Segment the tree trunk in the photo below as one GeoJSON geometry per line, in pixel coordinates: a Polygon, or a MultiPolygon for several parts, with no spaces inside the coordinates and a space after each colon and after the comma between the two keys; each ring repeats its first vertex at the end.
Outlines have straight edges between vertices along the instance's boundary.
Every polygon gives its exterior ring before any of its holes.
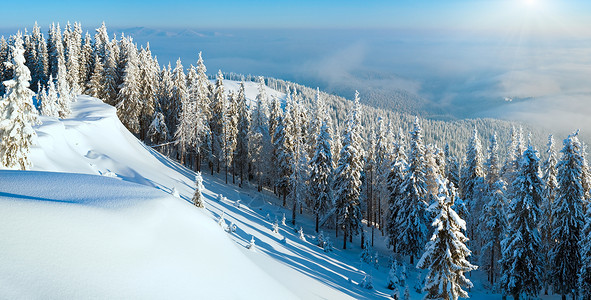
{"type": "Polygon", "coordinates": [[[281,193],[283,194],[283,207],[286,207],[286,192],[281,193]]]}
{"type": "Polygon", "coordinates": [[[319,215],[317,212],[315,220],[315,230],[317,234],[319,231],[319,215]]]}
{"type": "Polygon", "coordinates": [[[490,283],[493,284],[494,284],[494,274],[495,276],[494,267],[494,255],[495,257],[494,248],[494,243],[493,246],[491,250],[490,270],[490,283]]]}
{"type": "Polygon", "coordinates": [[[414,255],[410,255],[410,264],[413,265],[414,265],[414,255]]]}
{"type": "Polygon", "coordinates": [[[343,237],[343,249],[346,249],[347,241],[347,232],[345,229],[343,237]]]}
{"type": "Polygon", "coordinates": [[[365,235],[362,231],[361,237],[360,241],[361,240],[360,246],[361,244],[361,249],[365,249],[364,248],[365,235]]]}
{"type": "Polygon", "coordinates": [[[293,207],[292,212],[292,225],[295,225],[296,221],[296,215],[297,205],[297,201],[294,199],[293,207]]]}

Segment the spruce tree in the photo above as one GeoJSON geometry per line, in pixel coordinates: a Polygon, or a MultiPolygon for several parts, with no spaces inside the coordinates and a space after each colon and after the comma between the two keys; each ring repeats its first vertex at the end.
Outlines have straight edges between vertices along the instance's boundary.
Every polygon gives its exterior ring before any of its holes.
{"type": "Polygon", "coordinates": [[[539,219],[541,215],[540,205],[542,201],[543,185],[539,176],[539,161],[537,152],[530,146],[522,155],[519,171],[512,184],[514,193],[509,206],[509,232],[501,244],[502,254],[501,264],[502,272],[500,283],[504,293],[510,294],[516,299],[523,295],[536,298],[542,286],[542,272],[541,241],[538,226],[539,219]]]}
{"type": "Polygon", "coordinates": [[[196,187],[192,201],[195,206],[200,208],[204,208],[204,204],[202,192],[204,191],[203,180],[201,173],[202,172],[196,172],[196,177],[195,181],[196,187]]]}
{"type": "Polygon", "coordinates": [[[248,140],[249,144],[249,158],[251,174],[257,182],[257,190],[260,191],[262,190],[265,171],[268,170],[269,162],[270,140],[268,128],[267,97],[265,91],[264,80],[260,76],[258,92],[256,99],[256,103],[252,111],[252,118],[248,140]]]}
{"type": "Polygon", "coordinates": [[[139,91],[141,102],[140,125],[140,139],[145,140],[150,122],[155,111],[157,98],[157,83],[159,71],[158,63],[153,59],[150,50],[149,43],[146,48],[141,50],[139,56],[139,91]]]}
{"type": "Polygon", "coordinates": [[[356,91],[353,107],[348,119],[343,137],[342,146],[339,159],[335,170],[334,189],[334,194],[336,206],[337,226],[343,230],[343,249],[346,249],[347,238],[357,235],[361,226],[361,213],[359,197],[360,197],[362,164],[363,158],[363,150],[361,147],[361,138],[359,134],[361,124],[360,123],[361,108],[359,102],[359,93],[356,91]]]}
{"type": "Polygon", "coordinates": [[[587,204],[587,212],[585,216],[585,225],[582,231],[581,240],[579,243],[581,257],[581,261],[579,273],[578,282],[579,292],[582,297],[587,300],[591,297],[591,205],[587,204]]]}
{"type": "Polygon", "coordinates": [[[467,223],[468,223],[469,236],[474,240],[477,233],[476,228],[478,224],[478,219],[481,214],[483,203],[482,199],[484,184],[484,177],[483,162],[481,144],[476,127],[473,131],[473,135],[469,142],[466,155],[466,163],[465,167],[462,171],[460,186],[462,192],[461,197],[466,204],[468,209],[467,223]]]}
{"type": "Polygon", "coordinates": [[[87,83],[87,90],[89,94],[93,97],[106,101],[107,94],[105,89],[104,84],[106,80],[106,74],[104,68],[103,62],[99,58],[97,54],[95,57],[95,62],[93,70],[90,79],[87,83]]]}
{"type": "Polygon", "coordinates": [[[310,162],[310,197],[314,203],[312,204],[315,217],[315,228],[317,233],[319,229],[319,221],[321,217],[328,212],[332,205],[331,194],[331,185],[333,170],[332,141],[332,132],[330,124],[331,120],[326,115],[325,109],[322,101],[318,96],[318,112],[317,116],[321,121],[321,126],[316,138],[315,149],[314,155],[310,162]]]}
{"type": "Polygon", "coordinates": [[[551,265],[549,255],[552,243],[552,204],[555,199],[558,186],[557,177],[557,155],[554,146],[554,140],[552,134],[548,138],[547,159],[544,161],[542,169],[543,174],[542,179],[544,186],[543,198],[544,200],[542,207],[543,217],[541,221],[540,228],[543,245],[544,263],[544,293],[548,295],[548,289],[551,282],[551,265]]]}
{"type": "Polygon", "coordinates": [[[500,166],[496,133],[490,138],[490,145],[488,151],[488,158],[486,164],[486,177],[483,212],[479,219],[480,235],[484,244],[482,250],[482,255],[480,259],[482,267],[487,270],[489,283],[494,284],[497,279],[499,271],[497,267],[501,254],[501,242],[505,237],[505,233],[508,226],[508,222],[505,209],[506,205],[506,200],[505,196],[506,186],[505,182],[500,177],[500,166]]]}
{"type": "Polygon", "coordinates": [[[58,94],[54,84],[52,76],[50,75],[47,89],[44,88],[42,92],[41,103],[41,114],[46,116],[55,117],[59,117],[58,110],[58,94]]]}
{"type": "Polygon", "coordinates": [[[417,268],[430,270],[427,274],[423,291],[428,292],[424,299],[456,299],[459,297],[468,298],[468,294],[462,287],[473,288],[471,281],[464,276],[464,273],[477,269],[477,266],[472,265],[466,258],[472,253],[465,244],[468,240],[461,231],[465,229],[465,221],[460,218],[452,208],[455,196],[455,191],[447,189],[448,184],[446,179],[438,179],[439,192],[435,202],[428,209],[436,215],[432,225],[435,229],[433,235],[425,248],[425,252],[417,264],[417,268]]]}
{"type": "Polygon", "coordinates": [[[211,114],[210,125],[212,144],[211,158],[210,160],[212,164],[212,173],[214,167],[219,174],[221,160],[223,141],[223,130],[224,126],[223,122],[225,117],[227,104],[226,105],[227,99],[224,93],[223,79],[223,75],[220,69],[218,72],[214,91],[212,95],[211,107],[210,108],[211,114]]]}
{"type": "Polygon", "coordinates": [[[139,77],[139,61],[137,55],[137,48],[130,42],[124,44],[128,57],[123,77],[123,82],[119,87],[119,92],[116,101],[117,115],[125,127],[136,136],[139,134],[139,126],[141,107],[141,97],[139,89],[140,78],[139,77]]]}
{"type": "Polygon", "coordinates": [[[10,47],[10,57],[13,60],[5,65],[11,69],[14,76],[13,79],[2,82],[6,88],[6,95],[0,99],[0,161],[3,167],[14,169],[26,170],[33,165],[28,157],[33,138],[37,135],[31,126],[37,123],[38,118],[37,111],[33,104],[33,99],[34,92],[29,89],[31,77],[29,69],[25,65],[23,42],[20,31],[14,38],[14,43],[10,47]]]}
{"type": "Polygon", "coordinates": [[[240,177],[240,185],[242,188],[248,172],[248,154],[249,136],[251,121],[250,111],[248,107],[245,92],[244,81],[240,85],[239,91],[237,97],[237,131],[236,146],[234,158],[234,171],[237,172],[240,177]]]}
{"type": "Polygon", "coordinates": [[[207,141],[211,139],[211,133],[209,123],[210,118],[211,120],[211,115],[210,106],[211,108],[210,92],[209,88],[210,84],[206,72],[207,70],[202,57],[201,52],[199,52],[196,70],[196,82],[190,86],[190,94],[194,98],[196,109],[196,114],[200,116],[197,121],[196,132],[196,137],[198,140],[196,148],[198,157],[197,158],[197,169],[200,169],[201,158],[207,153],[211,151],[210,147],[211,143],[207,141]]]}
{"type": "Polygon", "coordinates": [[[283,199],[283,206],[287,206],[287,197],[290,192],[290,180],[293,170],[293,165],[296,161],[294,156],[296,137],[293,132],[294,116],[294,103],[293,98],[288,91],[285,112],[282,116],[277,116],[274,137],[274,148],[275,166],[277,174],[275,178],[275,187],[277,192],[283,199]]]}
{"type": "Polygon", "coordinates": [[[427,167],[425,159],[425,148],[423,143],[422,130],[418,118],[415,118],[414,128],[411,133],[409,159],[409,164],[406,171],[406,175],[400,189],[402,195],[395,222],[393,227],[398,229],[398,236],[395,240],[396,244],[393,246],[399,254],[405,255],[409,255],[412,264],[415,256],[419,255],[426,241],[428,230],[426,224],[427,223],[426,214],[427,202],[429,197],[427,180],[426,177],[427,167]]]}
{"type": "MultiPolygon", "coordinates": [[[[225,175],[225,180],[228,184],[228,174],[230,169],[233,165],[234,157],[237,141],[237,124],[238,120],[237,111],[237,97],[235,93],[231,92],[228,96],[227,106],[223,118],[222,152],[221,157],[224,165],[225,175]]],[[[235,173],[233,169],[232,171],[233,175],[235,173]]],[[[234,182],[234,175],[233,177],[233,184],[234,182]]]]}
{"type": "Polygon", "coordinates": [[[582,180],[585,167],[583,155],[583,147],[579,141],[578,132],[569,136],[563,143],[562,156],[557,166],[558,172],[558,187],[555,200],[552,204],[552,223],[550,259],[552,284],[554,293],[561,294],[563,298],[577,288],[577,281],[575,275],[581,268],[581,251],[580,247],[581,234],[584,224],[583,208],[585,201],[582,180]]]}
{"type": "Polygon", "coordinates": [[[398,213],[402,207],[405,198],[403,188],[404,181],[406,177],[406,173],[408,169],[408,165],[406,153],[406,142],[405,135],[400,127],[397,139],[394,145],[392,156],[392,163],[390,168],[390,172],[388,176],[388,185],[389,193],[385,229],[387,236],[389,245],[393,247],[394,252],[397,252],[399,234],[398,229],[399,224],[398,213]]]}

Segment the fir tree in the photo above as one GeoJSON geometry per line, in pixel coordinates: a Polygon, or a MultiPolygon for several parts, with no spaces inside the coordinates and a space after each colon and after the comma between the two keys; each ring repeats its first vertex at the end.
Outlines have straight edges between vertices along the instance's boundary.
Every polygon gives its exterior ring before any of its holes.
{"type": "Polygon", "coordinates": [[[251,123],[250,111],[247,105],[245,93],[244,82],[241,82],[237,98],[237,111],[236,111],[238,119],[237,130],[236,146],[234,158],[235,172],[238,172],[240,179],[240,186],[243,185],[247,175],[248,169],[248,155],[249,135],[251,123]]]}
{"type": "Polygon", "coordinates": [[[353,108],[349,116],[343,137],[342,146],[339,159],[335,170],[334,191],[337,214],[337,224],[343,231],[343,249],[346,249],[347,238],[357,234],[361,226],[361,213],[359,197],[360,196],[362,163],[363,155],[363,150],[360,145],[361,139],[359,135],[360,127],[360,118],[361,108],[359,102],[359,93],[356,92],[353,108]]]}
{"type": "Polygon", "coordinates": [[[406,171],[406,175],[400,189],[403,196],[397,214],[394,228],[398,228],[398,236],[395,240],[394,248],[399,253],[405,255],[409,255],[412,263],[423,247],[425,243],[428,230],[426,224],[426,211],[429,194],[426,179],[427,166],[424,157],[425,149],[422,139],[422,130],[419,123],[418,118],[416,118],[411,136],[409,158],[409,164],[406,171]]]}
{"type": "Polygon", "coordinates": [[[150,125],[148,130],[147,137],[149,141],[153,144],[159,144],[163,143],[167,141],[169,136],[168,129],[166,123],[164,114],[159,111],[155,112],[153,120],[150,125]]]}
{"type": "Polygon", "coordinates": [[[119,92],[116,101],[117,115],[125,127],[131,132],[137,136],[139,133],[139,126],[141,106],[141,102],[139,88],[140,78],[138,78],[139,72],[139,63],[137,55],[137,48],[130,42],[124,43],[125,51],[128,56],[123,77],[123,82],[119,87],[119,92]]]}
{"type": "Polygon", "coordinates": [[[66,79],[67,73],[64,60],[63,58],[59,58],[58,61],[57,83],[58,99],[58,113],[60,118],[67,118],[71,113],[70,105],[73,99],[72,91],[66,79]]]}
{"type": "Polygon", "coordinates": [[[398,230],[400,225],[398,217],[398,213],[403,206],[405,197],[403,189],[403,186],[408,168],[408,164],[405,149],[406,145],[405,136],[401,128],[399,128],[398,137],[393,149],[392,159],[392,163],[390,168],[390,172],[388,176],[388,188],[390,193],[388,199],[386,226],[385,228],[388,239],[388,244],[393,247],[394,252],[397,252],[397,249],[399,234],[398,230]]]}
{"type": "Polygon", "coordinates": [[[551,278],[554,292],[561,294],[563,298],[577,288],[577,281],[575,275],[581,268],[581,253],[580,244],[581,234],[584,224],[583,208],[585,201],[582,180],[585,168],[583,154],[583,148],[577,137],[578,132],[565,139],[563,143],[562,156],[557,166],[558,172],[558,187],[555,200],[552,204],[552,243],[550,252],[551,278]]]}
{"type": "Polygon", "coordinates": [[[466,259],[472,253],[465,244],[468,240],[461,231],[465,229],[465,221],[460,218],[452,208],[455,196],[455,191],[447,189],[448,184],[446,179],[438,179],[439,191],[436,201],[428,209],[437,215],[432,225],[435,229],[432,237],[425,247],[425,252],[417,264],[417,268],[425,269],[429,270],[423,290],[427,292],[425,299],[456,299],[459,297],[468,298],[467,292],[463,290],[463,286],[470,288],[474,285],[463,274],[478,268],[472,264],[466,259]]]}
{"type": "Polygon", "coordinates": [[[481,195],[483,194],[484,182],[484,175],[482,153],[480,140],[478,136],[478,132],[475,128],[469,143],[466,155],[466,165],[462,172],[462,176],[460,184],[462,197],[467,206],[469,215],[467,219],[470,236],[475,239],[478,218],[481,214],[483,203],[481,195]]]}
{"type": "Polygon", "coordinates": [[[228,183],[228,173],[233,164],[235,149],[236,149],[237,129],[237,97],[232,91],[228,96],[227,106],[223,118],[222,150],[221,157],[224,165],[225,175],[225,182],[228,183]]]}
{"type": "Polygon", "coordinates": [[[14,44],[10,46],[10,56],[13,60],[5,65],[12,69],[14,76],[12,80],[2,82],[6,88],[6,95],[0,99],[0,159],[2,166],[8,168],[25,170],[29,168],[32,164],[28,157],[33,139],[36,135],[32,127],[37,121],[37,111],[33,104],[33,98],[34,92],[29,89],[30,73],[29,69],[25,65],[23,42],[20,31],[14,38],[14,44]]]}
{"type": "Polygon", "coordinates": [[[540,226],[541,236],[543,244],[544,264],[544,288],[545,294],[548,294],[548,288],[551,283],[551,264],[549,260],[549,254],[552,243],[552,205],[555,199],[558,186],[557,178],[557,155],[554,146],[554,140],[552,134],[548,138],[547,159],[543,164],[542,172],[543,171],[542,180],[544,184],[544,188],[543,197],[544,201],[542,205],[543,218],[542,218],[540,226]]]}
{"type": "Polygon", "coordinates": [[[274,137],[274,156],[276,165],[275,166],[277,174],[275,181],[275,187],[278,194],[282,196],[283,200],[283,206],[287,206],[287,195],[289,195],[290,189],[290,184],[289,180],[293,171],[295,143],[296,136],[293,135],[292,128],[294,114],[293,111],[293,99],[288,91],[286,102],[285,114],[277,116],[274,137]]]}
{"type": "Polygon", "coordinates": [[[52,76],[50,74],[47,90],[43,89],[41,93],[42,97],[41,98],[41,114],[46,116],[55,117],[59,117],[58,110],[58,94],[54,84],[52,76]]]}
{"type": "Polygon", "coordinates": [[[214,93],[212,95],[211,107],[210,108],[211,112],[210,127],[212,137],[212,151],[211,155],[212,171],[214,167],[219,174],[220,168],[223,140],[224,119],[226,112],[226,97],[224,93],[223,79],[223,75],[220,69],[217,76],[214,93]]]}
{"type": "Polygon", "coordinates": [[[581,257],[581,261],[579,273],[578,282],[579,292],[582,297],[587,300],[591,297],[591,205],[587,204],[587,212],[585,218],[586,221],[585,226],[582,231],[582,237],[579,243],[581,257]]]}
{"type": "Polygon", "coordinates": [[[197,207],[202,208],[204,207],[203,195],[202,194],[203,190],[205,189],[203,185],[203,179],[202,177],[201,172],[197,172],[195,181],[196,187],[194,195],[192,200],[193,204],[197,207]]]}
{"type": "MultiPolygon", "coordinates": [[[[313,209],[315,216],[315,223],[316,233],[319,229],[319,223],[320,217],[327,213],[332,205],[331,194],[331,185],[333,169],[332,142],[332,133],[330,123],[330,118],[326,117],[323,103],[318,103],[318,112],[317,117],[321,119],[321,126],[316,139],[315,148],[315,153],[310,162],[310,197],[313,202],[313,209]]],[[[319,97],[316,101],[322,101],[319,97]]]]}
{"type": "Polygon", "coordinates": [[[140,126],[140,140],[146,140],[147,132],[153,115],[156,108],[157,94],[157,83],[159,71],[158,63],[153,59],[150,50],[149,43],[146,48],[141,50],[139,56],[139,92],[141,101],[140,126]]]}
{"type": "Polygon", "coordinates": [[[99,59],[98,54],[95,58],[95,62],[93,70],[90,79],[87,83],[87,90],[90,95],[101,100],[106,101],[107,94],[105,89],[104,84],[106,80],[104,67],[103,62],[99,59]]]}
{"type": "Polygon", "coordinates": [[[501,242],[502,254],[501,264],[502,274],[500,281],[504,293],[511,294],[516,300],[522,295],[536,298],[542,286],[542,280],[541,242],[537,223],[541,215],[540,206],[542,199],[542,190],[543,186],[539,174],[539,160],[536,151],[529,147],[522,155],[519,172],[512,184],[514,193],[509,206],[509,229],[507,237],[501,242]]]}
{"type": "Polygon", "coordinates": [[[500,177],[500,166],[496,133],[490,138],[490,145],[488,151],[488,158],[486,164],[486,186],[484,199],[485,201],[482,214],[479,219],[480,228],[480,235],[484,243],[482,250],[481,263],[482,267],[488,271],[488,279],[491,284],[495,283],[499,271],[496,267],[501,255],[501,242],[504,238],[508,223],[505,210],[506,203],[505,194],[506,189],[505,183],[500,177]]]}
{"type": "Polygon", "coordinates": [[[267,99],[265,91],[264,80],[260,76],[258,92],[256,99],[256,104],[252,111],[252,119],[248,141],[249,141],[249,156],[251,171],[251,173],[257,182],[257,190],[262,191],[265,170],[268,170],[268,154],[270,150],[270,138],[268,128],[267,103],[267,99]]]}
{"type": "Polygon", "coordinates": [[[177,155],[183,165],[187,142],[191,139],[188,137],[192,132],[192,130],[189,119],[183,121],[183,112],[186,107],[186,118],[191,118],[192,107],[189,102],[186,81],[186,77],[183,66],[180,59],[177,59],[175,67],[172,72],[172,78],[171,95],[169,105],[167,112],[167,123],[171,132],[174,132],[177,155]]]}

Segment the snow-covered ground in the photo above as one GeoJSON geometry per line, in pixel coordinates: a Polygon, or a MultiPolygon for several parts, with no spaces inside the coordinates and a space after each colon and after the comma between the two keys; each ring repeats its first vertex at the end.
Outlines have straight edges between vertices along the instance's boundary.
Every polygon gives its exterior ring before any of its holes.
{"type": "MultiPolygon", "coordinates": [[[[326,253],[315,244],[314,223],[308,215],[298,215],[296,227],[290,225],[291,212],[281,207],[279,201],[267,192],[259,193],[252,189],[225,184],[221,177],[204,174],[205,196],[205,209],[198,209],[189,203],[193,193],[195,174],[138,141],[117,119],[115,109],[94,98],[80,96],[73,105],[71,118],[63,120],[41,116],[42,124],[36,127],[38,138],[31,154],[35,171],[0,171],[0,298],[15,299],[47,298],[156,299],[386,299],[393,293],[386,288],[390,252],[385,246],[380,233],[376,231],[375,247],[380,253],[378,268],[359,262],[359,238],[354,239],[346,251],[340,250],[342,240],[335,237],[333,232],[325,231],[335,245],[335,251],[326,253]],[[358,283],[369,274],[373,275],[374,290],[359,288],[358,283]],[[217,223],[222,213],[227,224],[236,226],[236,231],[228,233],[217,223]],[[280,222],[285,213],[288,224],[279,226],[279,232],[274,234],[272,227],[276,217],[280,222]],[[294,230],[302,226],[307,240],[302,240],[294,230]],[[254,251],[247,248],[252,236],[255,241],[254,251]],[[178,191],[179,197],[171,196],[173,189],[178,191]]],[[[480,282],[483,274],[479,271],[472,274],[476,286],[469,294],[475,299],[498,299],[501,295],[487,295],[480,282]]],[[[418,272],[413,266],[407,265],[408,283],[412,299],[423,298],[414,288],[418,272]]],[[[257,84],[248,84],[247,97],[254,98],[257,84]]],[[[233,88],[237,90],[237,82],[224,81],[233,88]]],[[[400,297],[405,290],[400,286],[400,297]]]]}

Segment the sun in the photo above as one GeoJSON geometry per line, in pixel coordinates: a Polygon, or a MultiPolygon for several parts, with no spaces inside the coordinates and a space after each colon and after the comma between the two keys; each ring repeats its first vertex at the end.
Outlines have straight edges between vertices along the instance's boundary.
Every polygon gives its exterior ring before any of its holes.
{"type": "Polygon", "coordinates": [[[537,1],[535,0],[523,0],[525,4],[529,6],[533,6],[535,5],[537,1]]]}

